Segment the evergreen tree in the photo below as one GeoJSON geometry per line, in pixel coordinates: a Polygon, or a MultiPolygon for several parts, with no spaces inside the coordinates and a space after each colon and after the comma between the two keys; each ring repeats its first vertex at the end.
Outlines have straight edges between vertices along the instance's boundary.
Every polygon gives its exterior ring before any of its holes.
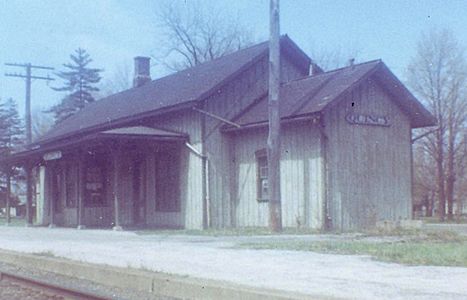
{"type": "Polygon", "coordinates": [[[6,156],[11,155],[11,153],[20,149],[24,142],[24,128],[18,113],[17,106],[14,100],[11,98],[4,102],[0,100],[0,156],[6,156]]]}
{"type": "MultiPolygon", "coordinates": [[[[5,157],[20,149],[24,142],[24,129],[20,118],[18,112],[16,104],[12,98],[4,102],[0,100],[0,157],[5,157]]],[[[1,164],[0,167],[0,178],[2,185],[6,185],[6,191],[11,190],[11,186],[12,180],[18,181],[21,176],[18,167],[1,164]]],[[[9,203],[10,207],[18,205],[18,197],[12,197],[10,193],[10,199],[9,203]]],[[[6,219],[9,224],[10,217],[9,214],[6,219]]],[[[8,207],[8,201],[4,204],[8,207]]]]}
{"type": "Polygon", "coordinates": [[[55,122],[58,123],[79,111],[88,103],[96,101],[94,100],[93,93],[100,90],[95,86],[101,79],[99,74],[103,70],[89,67],[87,66],[93,61],[88,53],[84,49],[78,48],[74,53],[70,55],[71,63],[62,64],[67,70],[56,74],[63,80],[64,86],[57,88],[53,88],[54,90],[67,93],[60,103],[54,106],[48,111],[54,114],[55,122]]]}
{"type": "MultiPolygon", "coordinates": [[[[23,124],[19,116],[16,103],[12,98],[4,102],[0,100],[0,156],[3,157],[11,155],[14,152],[20,150],[24,143],[24,129],[23,124]]],[[[6,168],[6,166],[2,166],[0,171],[3,178],[8,172],[13,176],[17,175],[16,169],[13,167],[6,168]]]]}

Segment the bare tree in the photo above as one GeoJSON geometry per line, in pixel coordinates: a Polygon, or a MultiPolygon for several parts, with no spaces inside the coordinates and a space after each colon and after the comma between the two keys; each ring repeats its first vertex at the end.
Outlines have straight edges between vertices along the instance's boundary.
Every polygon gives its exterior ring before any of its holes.
{"type": "Polygon", "coordinates": [[[101,85],[99,93],[96,96],[100,98],[113,94],[126,90],[132,87],[132,83],[133,77],[132,69],[129,63],[123,63],[116,66],[115,71],[109,76],[103,77],[102,85],[101,85]]]}
{"type": "Polygon", "coordinates": [[[436,192],[436,164],[435,164],[432,156],[428,154],[423,144],[417,142],[414,146],[414,160],[413,173],[414,197],[413,201],[414,211],[422,209],[422,207],[426,207],[426,216],[429,217],[433,216],[434,203],[436,192]]]}
{"type": "Polygon", "coordinates": [[[154,58],[159,62],[172,71],[176,71],[195,66],[199,64],[225,55],[251,44],[251,36],[246,28],[240,25],[238,18],[233,18],[220,9],[215,6],[208,7],[204,7],[198,2],[177,2],[173,1],[162,3],[158,10],[157,17],[157,23],[163,31],[165,38],[160,45],[160,52],[154,58]]]}
{"type": "Polygon", "coordinates": [[[429,32],[423,34],[418,44],[416,56],[412,60],[408,68],[409,84],[413,90],[427,106],[436,117],[440,128],[435,133],[420,141],[425,150],[434,160],[436,167],[436,181],[438,201],[438,215],[440,220],[444,220],[446,212],[446,201],[448,206],[448,217],[452,219],[452,210],[455,192],[455,184],[461,162],[460,158],[464,156],[465,135],[461,134],[465,129],[467,117],[467,101],[466,97],[467,73],[467,66],[463,48],[458,43],[451,31],[445,29],[441,30],[434,29],[429,32]]]}
{"type": "Polygon", "coordinates": [[[461,218],[467,197],[467,140],[467,128],[463,128],[463,142],[460,146],[461,148],[458,153],[456,157],[457,169],[457,179],[455,183],[455,192],[454,196],[457,201],[457,205],[456,216],[459,222],[461,218]]]}
{"type": "Polygon", "coordinates": [[[351,59],[357,59],[361,52],[360,48],[351,46],[351,47],[339,45],[335,46],[331,48],[321,47],[317,47],[312,43],[310,53],[312,60],[319,65],[322,69],[326,71],[343,67],[347,65],[351,59]]]}

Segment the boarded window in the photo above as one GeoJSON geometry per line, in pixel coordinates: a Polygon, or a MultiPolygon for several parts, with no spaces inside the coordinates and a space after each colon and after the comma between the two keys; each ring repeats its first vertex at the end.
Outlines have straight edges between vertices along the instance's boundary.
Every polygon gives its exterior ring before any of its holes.
{"type": "Polygon", "coordinates": [[[269,197],[268,174],[268,165],[266,152],[265,148],[255,152],[257,168],[257,201],[268,201],[269,197]]]}
{"type": "Polygon", "coordinates": [[[87,161],[86,165],[85,180],[86,178],[85,193],[85,200],[84,204],[88,207],[101,207],[106,206],[105,191],[105,173],[106,161],[103,155],[94,155],[87,161]]]}
{"type": "Polygon", "coordinates": [[[65,167],[65,179],[66,185],[65,189],[66,197],[66,207],[68,208],[72,208],[76,207],[77,199],[77,179],[78,175],[76,171],[77,169],[71,164],[67,164],[65,167]]]}
{"type": "Polygon", "coordinates": [[[158,153],[157,156],[155,169],[156,171],[156,211],[161,212],[179,212],[181,209],[180,194],[180,152],[176,148],[171,151],[158,153]]]}

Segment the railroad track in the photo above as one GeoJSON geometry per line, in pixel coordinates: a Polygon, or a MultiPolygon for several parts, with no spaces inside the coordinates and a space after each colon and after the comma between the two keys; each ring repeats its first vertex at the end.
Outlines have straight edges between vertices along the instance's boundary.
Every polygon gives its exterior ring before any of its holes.
{"type": "Polygon", "coordinates": [[[40,280],[24,276],[22,276],[6,272],[0,271],[0,281],[6,281],[10,283],[15,283],[21,286],[35,290],[41,291],[59,298],[74,300],[108,300],[111,298],[108,298],[88,292],[79,291],[79,290],[61,286],[40,280]]]}

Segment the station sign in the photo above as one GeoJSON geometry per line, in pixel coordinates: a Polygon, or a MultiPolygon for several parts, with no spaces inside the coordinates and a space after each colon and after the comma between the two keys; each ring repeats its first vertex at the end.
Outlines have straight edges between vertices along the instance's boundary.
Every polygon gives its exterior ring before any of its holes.
{"type": "Polygon", "coordinates": [[[46,161],[56,160],[61,158],[62,156],[62,152],[60,151],[54,151],[46,153],[43,155],[43,159],[46,161]]]}
{"type": "Polygon", "coordinates": [[[383,116],[369,115],[353,113],[350,113],[346,115],[346,119],[348,123],[355,125],[367,125],[380,126],[387,127],[391,126],[391,120],[389,116],[383,116]]]}

